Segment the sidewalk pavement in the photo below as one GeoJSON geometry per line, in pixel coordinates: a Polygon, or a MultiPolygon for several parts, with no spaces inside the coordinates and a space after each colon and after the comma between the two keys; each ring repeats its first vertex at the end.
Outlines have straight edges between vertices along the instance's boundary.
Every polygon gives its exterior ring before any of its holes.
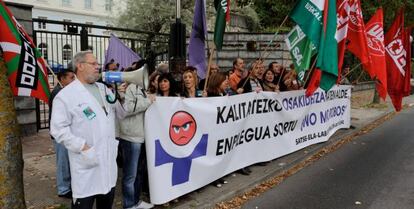
{"type": "MultiPolygon", "coordinates": [[[[272,161],[267,166],[251,166],[252,174],[248,176],[244,176],[236,173],[231,174],[225,178],[229,183],[224,185],[220,188],[210,185],[204,187],[198,190],[183,196],[172,202],[167,205],[157,206],[154,208],[175,208],[179,209],[200,208],[214,208],[216,204],[230,199],[235,196],[242,194],[258,185],[262,182],[270,178],[278,175],[292,167],[296,164],[311,156],[323,148],[333,144],[348,136],[353,135],[376,120],[394,111],[393,107],[389,100],[377,105],[362,105],[359,98],[352,98],[351,123],[356,129],[340,130],[325,143],[316,144],[290,154],[272,161]]],[[[25,164],[24,169],[24,181],[26,204],[27,208],[32,209],[50,209],[57,208],[61,209],[70,208],[70,199],[60,198],[56,195],[55,158],[53,144],[49,136],[48,130],[43,130],[36,135],[22,138],[23,146],[23,156],[25,164]]],[[[118,176],[118,180],[114,207],[115,209],[122,208],[120,184],[120,179],[118,176]]],[[[406,107],[410,107],[414,105],[414,94],[409,97],[404,98],[403,103],[406,107]]]]}

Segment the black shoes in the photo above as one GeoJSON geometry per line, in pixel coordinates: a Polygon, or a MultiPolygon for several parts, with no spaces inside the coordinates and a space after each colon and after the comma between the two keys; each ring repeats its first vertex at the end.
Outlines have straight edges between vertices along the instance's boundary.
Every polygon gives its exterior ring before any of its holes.
{"type": "Polygon", "coordinates": [[[253,172],[249,169],[251,168],[246,167],[244,168],[243,168],[237,171],[241,174],[244,175],[250,175],[251,172],[253,172]]]}
{"type": "Polygon", "coordinates": [[[72,192],[70,191],[64,194],[60,195],[57,196],[64,198],[71,199],[72,199],[72,192]]]}
{"type": "Polygon", "coordinates": [[[270,162],[271,161],[267,161],[263,162],[257,163],[257,165],[262,166],[267,166],[270,162]]]}

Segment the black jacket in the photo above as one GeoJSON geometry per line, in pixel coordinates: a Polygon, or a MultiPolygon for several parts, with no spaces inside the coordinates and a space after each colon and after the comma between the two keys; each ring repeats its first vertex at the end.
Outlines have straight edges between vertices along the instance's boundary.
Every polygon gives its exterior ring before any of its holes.
{"type": "MultiPolygon", "coordinates": [[[[241,80],[240,81],[237,86],[237,88],[242,88],[244,89],[243,93],[247,93],[252,92],[252,87],[250,83],[250,77],[246,77],[248,78],[245,78],[241,80]],[[244,83],[245,83],[246,83],[245,86],[244,83]],[[247,79],[247,83],[246,81],[247,79]],[[243,84],[244,86],[243,88],[243,84]]],[[[259,86],[263,89],[262,81],[261,81],[258,79],[255,80],[257,81],[259,86]]]]}

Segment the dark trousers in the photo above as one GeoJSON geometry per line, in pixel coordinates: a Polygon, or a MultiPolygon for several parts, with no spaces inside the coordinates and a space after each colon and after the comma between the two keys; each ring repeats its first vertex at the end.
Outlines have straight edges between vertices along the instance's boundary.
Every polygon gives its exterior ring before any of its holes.
{"type": "Polygon", "coordinates": [[[83,198],[78,198],[74,204],[72,200],[72,209],[93,209],[93,205],[96,199],[96,209],[112,209],[112,207],[114,199],[115,192],[115,188],[112,188],[110,192],[106,194],[103,195],[101,194],[83,198]]]}

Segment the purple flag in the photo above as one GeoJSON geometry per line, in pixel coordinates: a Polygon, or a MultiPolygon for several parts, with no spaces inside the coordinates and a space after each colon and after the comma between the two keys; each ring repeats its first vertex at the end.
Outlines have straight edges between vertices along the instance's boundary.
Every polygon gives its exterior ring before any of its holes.
{"type": "Polygon", "coordinates": [[[116,62],[114,63],[119,63],[119,69],[125,68],[123,69],[125,69],[130,66],[134,62],[138,61],[142,58],[138,55],[113,34],[111,34],[111,36],[109,40],[109,44],[105,57],[105,65],[111,61],[112,59],[116,62]]]}
{"type": "Polygon", "coordinates": [[[193,67],[197,68],[197,73],[200,78],[204,79],[206,75],[206,61],[205,42],[205,38],[207,34],[207,30],[205,10],[205,0],[196,0],[195,5],[193,22],[191,35],[189,43],[189,51],[188,49],[189,57],[189,65],[193,66],[193,67]]]}

